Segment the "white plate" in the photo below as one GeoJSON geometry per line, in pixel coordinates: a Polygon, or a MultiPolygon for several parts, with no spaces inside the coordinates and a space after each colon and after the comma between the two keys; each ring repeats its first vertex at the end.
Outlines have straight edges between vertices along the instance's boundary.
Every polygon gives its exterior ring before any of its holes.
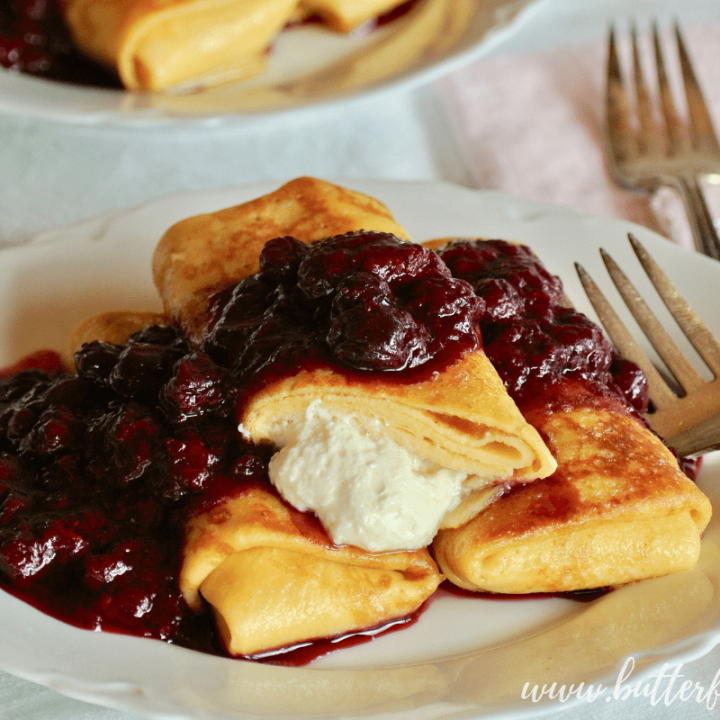
{"type": "MultiPolygon", "coordinates": [[[[634,681],[669,659],[685,662],[709,652],[720,640],[720,519],[714,519],[704,538],[701,561],[694,571],[623,588],[589,604],[556,598],[499,601],[447,598],[432,603],[416,625],[368,644],[329,655],[304,668],[278,668],[208,656],[154,641],[78,630],[50,618],[0,592],[0,669],[74,697],[153,718],[194,719],[260,718],[379,717],[404,720],[535,715],[571,704],[532,703],[520,697],[525,683],[601,683],[612,686],[627,656],[635,659],[634,681]]],[[[151,282],[150,259],[156,240],[169,225],[186,216],[243,202],[277,187],[265,183],[246,187],[176,196],[44,235],[30,245],[3,251],[0,269],[0,364],[7,364],[40,347],[61,348],[68,331],[85,316],[108,309],[159,308],[151,282]]],[[[441,183],[348,181],[346,185],[382,199],[416,240],[455,235],[478,235],[517,239],[533,246],[550,269],[563,277],[569,295],[583,311],[588,308],[576,279],[572,261],[579,260],[606,286],[597,248],[606,247],[635,277],[640,275],[624,235],[633,229],[699,309],[711,308],[720,273],[720,264],[683,251],[644,229],[624,222],[592,218],[569,210],[521,201],[496,192],[476,192],[441,183]]],[[[720,505],[720,459],[709,458],[700,481],[717,509],[720,505]]],[[[720,336],[720,317],[705,314],[710,328],[720,336]]]]}
{"type": "Polygon", "coordinates": [[[184,94],[142,93],[71,86],[0,69],[0,112],[4,112],[73,123],[131,126],[183,121],[212,125],[254,117],[262,119],[271,114],[312,108],[319,104],[344,103],[386,90],[427,82],[461,64],[485,55],[510,33],[535,0],[422,0],[421,4],[405,16],[371,33],[342,36],[314,26],[297,27],[281,34],[268,57],[266,70],[258,78],[184,94]]]}

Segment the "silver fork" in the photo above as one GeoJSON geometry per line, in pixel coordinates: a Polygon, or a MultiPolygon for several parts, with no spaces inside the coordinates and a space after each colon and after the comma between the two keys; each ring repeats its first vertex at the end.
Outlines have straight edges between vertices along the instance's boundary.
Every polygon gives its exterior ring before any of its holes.
{"type": "Polygon", "coordinates": [[[604,250],[600,251],[611,278],[631,313],[680,388],[677,392],[663,377],[640,347],[586,271],[577,263],[576,268],[584,288],[596,312],[612,341],[622,356],[636,363],[646,375],[654,411],[648,414],[647,421],[658,434],[682,456],[698,455],[720,448],[720,344],[645,249],[633,235],[629,234],[631,244],[643,268],[675,321],[713,374],[713,380],[705,380],[678,347],[619,266],[604,250]]]}
{"type": "Polygon", "coordinates": [[[688,216],[695,246],[699,252],[720,260],[720,241],[699,182],[702,177],[720,172],[720,149],[711,118],[677,24],[674,29],[680,67],[684,86],[687,117],[684,122],[673,98],[657,27],[654,23],[652,32],[659,98],[654,104],[642,69],[636,30],[631,28],[633,83],[624,82],[617,50],[614,29],[610,30],[605,97],[605,132],[612,169],[620,184],[629,188],[653,192],[662,187],[673,187],[682,199],[688,216]]]}

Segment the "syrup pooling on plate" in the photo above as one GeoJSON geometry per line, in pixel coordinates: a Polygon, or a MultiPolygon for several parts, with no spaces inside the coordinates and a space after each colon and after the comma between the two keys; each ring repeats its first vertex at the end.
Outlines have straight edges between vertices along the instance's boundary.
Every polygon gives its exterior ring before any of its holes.
{"type": "Polygon", "coordinates": [[[81,627],[119,631],[215,651],[211,621],[188,612],[178,590],[176,580],[184,519],[201,493],[204,505],[241,490],[247,482],[265,482],[266,464],[256,450],[239,441],[231,423],[225,423],[214,395],[207,390],[208,378],[219,381],[219,375],[203,357],[191,352],[181,335],[169,328],[149,328],[136,334],[124,348],[97,342],[86,345],[77,357],[78,374],[72,376],[29,369],[2,381],[0,393],[0,431],[2,454],[0,462],[0,583],[46,612],[81,627]]]}
{"type": "MultiPolygon", "coordinates": [[[[274,492],[267,478],[267,456],[263,450],[240,441],[231,422],[223,416],[223,372],[204,355],[189,349],[177,331],[153,326],[134,335],[125,348],[93,341],[77,354],[78,376],[63,375],[55,353],[38,353],[17,366],[0,381],[0,586],[46,613],[76,626],[154,638],[212,654],[225,654],[210,612],[191,612],[177,588],[177,578],[184,525],[188,518],[261,485],[265,492],[274,492]],[[160,373],[140,370],[153,355],[160,373]]],[[[364,642],[412,623],[417,615],[343,637],[305,643],[252,659],[292,666],[301,665],[331,651],[364,642]]],[[[328,537],[315,517],[291,510],[303,531],[328,537]]]]}

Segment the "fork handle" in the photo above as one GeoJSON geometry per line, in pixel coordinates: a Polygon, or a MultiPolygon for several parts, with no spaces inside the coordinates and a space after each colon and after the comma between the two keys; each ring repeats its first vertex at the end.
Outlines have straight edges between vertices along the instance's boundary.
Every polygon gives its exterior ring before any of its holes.
{"type": "Polygon", "coordinates": [[[715,259],[720,261],[720,242],[713,219],[708,207],[697,177],[683,177],[677,179],[677,188],[686,209],[696,250],[715,259]]]}

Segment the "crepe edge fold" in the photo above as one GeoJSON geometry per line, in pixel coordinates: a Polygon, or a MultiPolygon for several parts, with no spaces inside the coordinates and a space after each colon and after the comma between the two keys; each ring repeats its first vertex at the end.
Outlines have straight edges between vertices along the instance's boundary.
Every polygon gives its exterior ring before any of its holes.
{"type": "Polygon", "coordinates": [[[509,481],[525,481],[547,476],[555,469],[556,463],[539,434],[521,415],[486,356],[481,352],[468,352],[451,366],[423,381],[405,384],[375,376],[359,377],[324,369],[305,371],[270,384],[252,396],[242,410],[239,420],[245,432],[256,442],[277,442],[287,431],[288,424],[299,421],[310,404],[318,399],[328,411],[356,415],[361,424],[363,417],[383,421],[387,435],[401,446],[444,467],[468,473],[475,478],[472,488],[509,481]]]}
{"type": "Polygon", "coordinates": [[[199,610],[206,601],[213,607],[221,637],[231,655],[253,655],[296,643],[370,629],[412,614],[435,591],[442,578],[427,550],[378,554],[370,553],[352,546],[334,546],[320,526],[290,508],[270,489],[257,486],[193,519],[188,525],[180,575],[180,588],[189,606],[199,610]]]}

